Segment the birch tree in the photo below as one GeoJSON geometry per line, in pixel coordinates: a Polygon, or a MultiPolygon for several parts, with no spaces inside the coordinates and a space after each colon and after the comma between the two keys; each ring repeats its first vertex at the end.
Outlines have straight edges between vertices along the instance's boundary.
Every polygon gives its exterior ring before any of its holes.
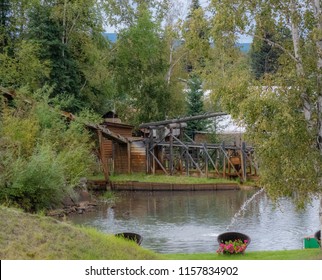
{"type": "Polygon", "coordinates": [[[269,0],[220,1],[212,0],[209,6],[213,16],[212,34],[215,42],[221,42],[216,47],[227,54],[224,45],[236,43],[238,36],[247,34],[262,40],[281,51],[278,71],[268,79],[264,79],[260,82],[253,81],[240,75],[248,72],[246,68],[232,62],[235,67],[243,72],[239,73],[240,80],[235,78],[238,73],[231,71],[223,74],[229,82],[225,87],[223,99],[224,106],[247,127],[249,137],[255,145],[259,160],[261,172],[261,182],[270,196],[274,199],[284,196],[292,197],[299,207],[303,207],[314,197],[320,197],[320,224],[322,224],[322,175],[321,170],[322,148],[322,32],[321,0],[304,1],[288,0],[281,1],[269,0]],[[274,42],[255,33],[255,18],[260,14],[265,17],[264,10],[270,7],[271,14],[266,14],[266,20],[278,27],[290,28],[291,32],[291,41],[279,42],[274,42]]]}

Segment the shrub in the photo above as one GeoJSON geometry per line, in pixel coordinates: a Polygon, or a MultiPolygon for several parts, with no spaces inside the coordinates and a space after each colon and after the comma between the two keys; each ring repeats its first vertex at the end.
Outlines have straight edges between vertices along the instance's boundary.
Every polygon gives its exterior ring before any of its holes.
{"type": "Polygon", "coordinates": [[[89,134],[86,130],[84,125],[76,121],[68,122],[61,116],[60,111],[48,105],[50,101],[47,97],[39,101],[32,100],[28,106],[22,107],[18,106],[13,109],[5,109],[0,117],[0,203],[15,204],[29,211],[37,211],[54,207],[58,205],[66,195],[72,194],[74,186],[78,184],[80,178],[88,175],[95,162],[94,157],[91,153],[92,149],[92,142],[89,134]]]}
{"type": "Polygon", "coordinates": [[[35,151],[31,157],[27,160],[18,160],[13,165],[13,174],[11,186],[9,186],[8,195],[9,199],[17,203],[26,210],[31,211],[38,211],[42,209],[47,209],[59,205],[63,197],[70,191],[65,184],[64,171],[59,161],[54,153],[49,146],[40,146],[35,151]]]}

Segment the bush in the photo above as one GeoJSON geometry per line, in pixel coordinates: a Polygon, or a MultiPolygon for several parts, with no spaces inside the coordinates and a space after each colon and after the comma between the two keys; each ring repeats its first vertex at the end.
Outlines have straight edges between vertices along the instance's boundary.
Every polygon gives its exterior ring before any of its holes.
{"type": "Polygon", "coordinates": [[[60,204],[66,195],[71,195],[80,178],[88,175],[95,163],[94,157],[91,153],[93,145],[89,133],[83,124],[75,121],[69,122],[61,116],[60,111],[48,105],[48,98],[38,101],[32,100],[28,106],[22,107],[18,106],[14,109],[8,109],[4,110],[0,120],[0,166],[0,203],[13,204],[17,205],[28,211],[37,211],[52,208],[60,204]]]}
{"type": "Polygon", "coordinates": [[[26,210],[31,211],[37,211],[58,206],[62,199],[71,190],[65,185],[64,171],[61,164],[54,153],[49,146],[40,146],[28,160],[18,160],[13,165],[13,174],[11,186],[7,190],[7,197],[12,201],[17,203],[26,210]]]}

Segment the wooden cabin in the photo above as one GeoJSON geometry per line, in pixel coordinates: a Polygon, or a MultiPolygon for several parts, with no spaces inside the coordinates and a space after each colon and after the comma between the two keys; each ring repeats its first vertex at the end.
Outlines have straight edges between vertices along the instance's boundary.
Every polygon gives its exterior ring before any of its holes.
{"type": "Polygon", "coordinates": [[[133,132],[134,126],[124,123],[119,119],[117,115],[112,112],[109,112],[103,115],[103,122],[98,125],[89,124],[87,125],[91,130],[95,131],[98,137],[99,155],[106,181],[111,173],[119,174],[126,173],[138,172],[142,173],[146,172],[146,150],[143,138],[132,136],[133,132]]]}

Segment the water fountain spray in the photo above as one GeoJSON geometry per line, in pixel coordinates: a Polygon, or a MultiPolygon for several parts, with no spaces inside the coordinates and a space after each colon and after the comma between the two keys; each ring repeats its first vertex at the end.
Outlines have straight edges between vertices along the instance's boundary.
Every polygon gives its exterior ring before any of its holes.
{"type": "Polygon", "coordinates": [[[247,207],[255,198],[257,196],[263,192],[264,190],[264,188],[262,188],[254,194],[248,199],[244,202],[238,211],[239,212],[236,212],[232,219],[230,224],[228,225],[226,229],[229,230],[235,223],[240,216],[244,213],[247,208],[247,207]]]}

